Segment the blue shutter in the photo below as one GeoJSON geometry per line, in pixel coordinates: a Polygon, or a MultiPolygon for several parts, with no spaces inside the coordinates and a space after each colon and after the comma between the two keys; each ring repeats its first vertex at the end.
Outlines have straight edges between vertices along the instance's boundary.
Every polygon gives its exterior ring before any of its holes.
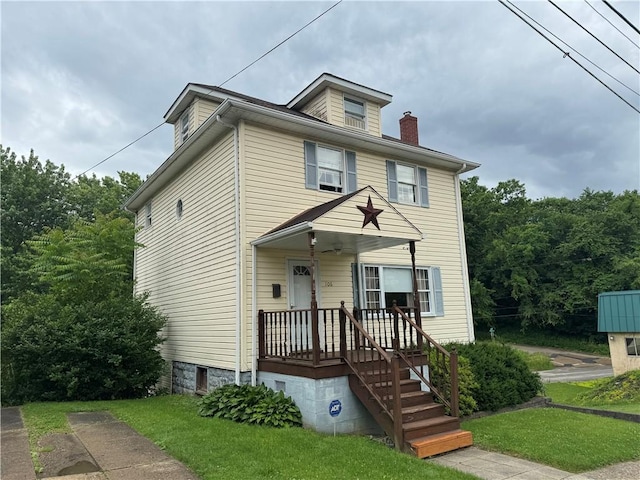
{"type": "Polygon", "coordinates": [[[439,267],[432,267],[431,269],[433,284],[434,295],[433,295],[435,306],[435,316],[444,316],[443,292],[442,288],[441,273],[439,267]]]}
{"type": "Polygon", "coordinates": [[[396,162],[388,160],[386,162],[387,168],[388,190],[389,202],[398,202],[397,182],[396,169],[396,162]]]}
{"type": "Polygon", "coordinates": [[[420,206],[425,207],[429,207],[428,189],[427,178],[427,172],[425,168],[418,167],[419,193],[420,202],[420,206]]]}
{"type": "Polygon", "coordinates": [[[306,188],[314,189],[318,190],[318,176],[316,154],[316,145],[315,143],[304,141],[305,161],[305,178],[306,188]]]}
{"type": "Polygon", "coordinates": [[[347,181],[346,183],[347,189],[345,193],[351,193],[357,190],[356,160],[356,156],[355,152],[349,151],[345,151],[346,161],[347,181]]]}
{"type": "Polygon", "coordinates": [[[353,305],[359,308],[360,301],[359,292],[359,267],[357,263],[351,263],[352,271],[352,275],[353,297],[353,305]]]}

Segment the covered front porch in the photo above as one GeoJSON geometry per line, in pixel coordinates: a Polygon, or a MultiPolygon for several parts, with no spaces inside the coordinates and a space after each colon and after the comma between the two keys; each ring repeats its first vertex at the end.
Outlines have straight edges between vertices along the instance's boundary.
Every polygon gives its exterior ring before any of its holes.
{"type": "MultiPolygon", "coordinates": [[[[288,257],[307,258],[305,263],[284,261],[290,271],[286,291],[288,308],[259,308],[263,305],[257,298],[257,369],[259,373],[318,380],[344,377],[350,389],[399,448],[412,450],[423,457],[446,450],[432,447],[433,437],[451,432],[463,439],[455,445],[469,444],[470,436],[459,430],[458,412],[457,359],[455,352],[449,353],[423,330],[418,270],[416,266],[416,244],[423,234],[369,186],[357,192],[307,210],[253,242],[254,259],[268,257],[271,252],[288,252],[288,257]],[[360,272],[360,254],[397,246],[407,247],[397,251],[407,257],[396,261],[410,266],[404,273],[410,276],[410,288],[399,301],[366,296],[360,272]],[[324,262],[341,266],[335,271],[350,272],[350,280],[337,282],[344,290],[325,295],[323,303],[319,303],[318,272],[324,262]]],[[[272,298],[279,298],[283,291],[281,284],[272,284],[272,298]]],[[[257,260],[254,264],[254,276],[259,277],[261,265],[257,260]]],[[[325,280],[322,285],[327,289],[334,282],[325,280]]]]}

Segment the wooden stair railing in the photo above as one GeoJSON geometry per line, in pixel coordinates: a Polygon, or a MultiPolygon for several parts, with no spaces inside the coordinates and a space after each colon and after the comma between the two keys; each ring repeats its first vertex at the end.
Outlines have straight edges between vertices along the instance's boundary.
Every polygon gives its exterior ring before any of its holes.
{"type": "Polygon", "coordinates": [[[410,452],[422,458],[468,446],[473,443],[471,433],[460,430],[460,421],[458,417],[457,356],[455,352],[449,353],[422,330],[409,314],[395,305],[385,312],[393,337],[392,341],[377,331],[370,332],[364,327],[357,313],[353,316],[345,307],[342,301],[339,315],[340,331],[340,355],[351,369],[353,374],[349,376],[350,388],[389,436],[393,438],[397,449],[410,452]],[[422,390],[422,383],[428,387],[429,391],[422,390]],[[424,367],[430,368],[427,374],[424,367]],[[391,352],[389,343],[393,344],[391,352]]]}

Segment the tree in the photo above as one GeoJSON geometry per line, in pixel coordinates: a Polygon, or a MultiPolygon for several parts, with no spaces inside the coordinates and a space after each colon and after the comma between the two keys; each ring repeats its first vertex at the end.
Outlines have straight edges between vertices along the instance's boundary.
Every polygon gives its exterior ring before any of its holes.
{"type": "Polygon", "coordinates": [[[158,332],[165,324],[165,317],[146,302],[146,296],[132,296],[131,256],[135,245],[133,225],[129,219],[97,214],[95,223],[77,219],[69,229],[52,229],[28,242],[34,259],[29,273],[39,281],[42,293],[26,292],[3,307],[2,378],[3,400],[13,403],[42,400],[90,400],[144,396],[157,381],[165,365],[157,348],[163,341],[158,332]]]}
{"type": "Polygon", "coordinates": [[[65,193],[70,184],[70,177],[63,167],[59,167],[48,161],[42,164],[32,150],[28,158],[23,156],[19,159],[9,148],[3,148],[0,144],[0,172],[2,180],[0,218],[2,255],[1,266],[2,288],[2,304],[16,296],[22,291],[29,288],[30,280],[24,273],[28,267],[26,260],[22,255],[24,248],[24,242],[42,231],[45,226],[50,228],[65,227],[69,224],[69,208],[65,193]]]}

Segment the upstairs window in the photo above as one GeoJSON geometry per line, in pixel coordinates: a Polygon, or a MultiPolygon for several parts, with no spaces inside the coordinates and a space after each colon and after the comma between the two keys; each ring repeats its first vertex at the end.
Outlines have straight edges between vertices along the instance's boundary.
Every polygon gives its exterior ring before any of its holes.
{"type": "Polygon", "coordinates": [[[387,165],[388,194],[390,202],[414,205],[418,205],[422,207],[429,207],[429,202],[427,172],[426,168],[402,164],[388,160],[387,165]]]}
{"type": "Polygon", "coordinates": [[[318,145],[312,142],[304,142],[305,164],[305,184],[307,188],[311,189],[336,192],[339,193],[350,193],[357,190],[356,161],[356,156],[355,152],[347,151],[333,147],[318,145]]]}
{"type": "Polygon", "coordinates": [[[180,122],[180,131],[181,141],[183,142],[188,138],[189,134],[189,122],[190,118],[189,113],[189,109],[187,109],[183,114],[181,117],[180,122]]]}
{"type": "Polygon", "coordinates": [[[361,101],[350,98],[344,97],[344,104],[345,126],[358,128],[364,130],[365,128],[365,122],[366,116],[365,103],[361,101]]]}

